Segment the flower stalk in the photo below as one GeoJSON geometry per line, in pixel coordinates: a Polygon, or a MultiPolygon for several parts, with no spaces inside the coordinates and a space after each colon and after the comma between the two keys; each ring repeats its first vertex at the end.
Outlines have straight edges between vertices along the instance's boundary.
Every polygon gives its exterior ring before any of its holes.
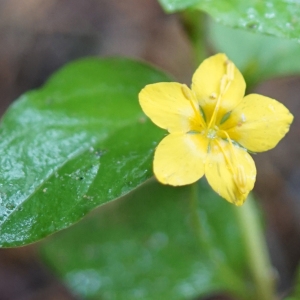
{"type": "Polygon", "coordinates": [[[275,293],[275,284],[272,267],[269,257],[265,239],[261,231],[259,224],[259,219],[255,209],[255,204],[251,193],[243,206],[235,207],[236,214],[242,234],[243,238],[250,271],[256,287],[256,299],[265,300],[273,300],[277,299],[275,293]]]}
{"type": "MultiPolygon", "coordinates": [[[[227,263],[223,261],[220,257],[214,250],[209,237],[206,232],[203,228],[199,214],[198,201],[199,201],[198,192],[198,182],[190,186],[190,212],[192,225],[197,239],[198,241],[199,247],[202,251],[206,252],[208,256],[210,261],[218,271],[216,275],[220,278],[221,281],[225,283],[229,291],[240,299],[243,300],[264,300],[266,299],[255,298],[255,295],[250,292],[246,292],[247,290],[246,284],[230,267],[227,263]]],[[[271,300],[271,298],[267,300],[271,300]]]]}

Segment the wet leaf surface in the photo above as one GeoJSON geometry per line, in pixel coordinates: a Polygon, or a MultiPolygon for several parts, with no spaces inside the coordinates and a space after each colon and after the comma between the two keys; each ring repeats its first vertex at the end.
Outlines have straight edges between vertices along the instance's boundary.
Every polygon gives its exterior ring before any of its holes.
{"type": "Polygon", "coordinates": [[[279,0],[265,1],[248,0],[250,1],[238,0],[163,0],[159,0],[164,9],[169,12],[173,12],[182,10],[188,8],[200,9],[212,16],[217,21],[225,25],[246,29],[251,31],[299,40],[300,28],[299,22],[300,10],[299,2],[295,1],[283,1],[279,0]]]}
{"type": "Polygon", "coordinates": [[[82,218],[85,214],[97,206],[127,193],[152,176],[152,164],[153,150],[164,133],[146,119],[138,104],[138,93],[142,87],[148,83],[170,80],[165,75],[144,64],[124,59],[91,59],[79,60],[67,66],[53,76],[41,89],[24,94],[8,111],[4,116],[1,124],[0,157],[1,168],[0,181],[0,218],[1,226],[0,245],[3,247],[27,244],[68,226],[82,218]]]}
{"type": "Polygon", "coordinates": [[[276,37],[256,34],[251,32],[247,32],[243,30],[235,29],[219,24],[209,19],[208,27],[209,36],[211,44],[216,52],[223,52],[227,54],[230,59],[234,62],[244,75],[248,84],[252,86],[264,80],[280,76],[294,75],[300,73],[300,64],[297,63],[300,51],[300,44],[295,41],[276,37]]]}

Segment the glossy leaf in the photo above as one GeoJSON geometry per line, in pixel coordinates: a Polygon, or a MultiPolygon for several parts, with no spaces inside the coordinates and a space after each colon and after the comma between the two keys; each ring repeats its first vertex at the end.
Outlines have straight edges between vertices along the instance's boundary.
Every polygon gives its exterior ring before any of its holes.
{"type": "Polygon", "coordinates": [[[235,207],[216,195],[204,181],[199,182],[199,202],[198,213],[200,217],[200,227],[196,227],[191,211],[194,207],[190,200],[191,186],[178,188],[160,185],[152,180],[125,197],[94,211],[90,216],[67,230],[58,233],[44,241],[41,248],[42,256],[49,266],[63,278],[72,291],[85,299],[143,300],[162,299],[193,299],[198,296],[220,291],[237,295],[239,299],[254,299],[251,288],[251,282],[247,277],[248,273],[240,229],[236,221],[235,207]]]}
{"type": "Polygon", "coordinates": [[[21,245],[33,242],[45,236],[68,226],[81,219],[84,215],[97,206],[127,193],[152,176],[152,166],[153,150],[156,144],[162,137],[164,132],[156,128],[143,114],[138,103],[138,94],[141,88],[150,83],[169,80],[167,76],[144,64],[124,59],[101,59],[91,58],[75,62],[67,66],[54,75],[41,89],[27,93],[14,103],[3,118],[0,130],[0,163],[1,167],[0,178],[0,245],[4,247],[21,245]]]}
{"type": "Polygon", "coordinates": [[[300,32],[300,7],[298,1],[291,1],[273,0],[263,1],[249,0],[247,1],[241,0],[159,0],[163,8],[168,12],[174,12],[189,8],[199,9],[209,14],[217,21],[228,26],[241,28],[257,32],[283,37],[291,38],[299,40],[300,32]]]}
{"type": "Polygon", "coordinates": [[[300,51],[300,44],[295,41],[262,35],[258,35],[253,33],[228,27],[209,20],[208,27],[209,38],[215,51],[226,53],[231,60],[235,63],[242,72],[246,79],[247,83],[252,85],[260,81],[268,79],[273,77],[300,74],[300,64],[297,63],[300,51]]]}

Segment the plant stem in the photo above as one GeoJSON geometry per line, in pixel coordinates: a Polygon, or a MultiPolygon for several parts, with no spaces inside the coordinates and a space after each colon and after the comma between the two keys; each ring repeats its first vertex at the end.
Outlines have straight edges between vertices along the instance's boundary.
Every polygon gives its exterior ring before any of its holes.
{"type": "Polygon", "coordinates": [[[254,199],[250,194],[245,203],[241,206],[235,208],[236,213],[240,228],[243,235],[250,271],[256,286],[257,298],[255,299],[266,300],[272,300],[276,299],[275,292],[275,283],[272,274],[272,269],[265,240],[259,225],[259,219],[255,209],[254,199]]]}
{"type": "Polygon", "coordinates": [[[186,32],[193,46],[194,53],[195,65],[198,66],[207,56],[206,31],[205,25],[206,27],[206,17],[205,13],[204,13],[199,10],[185,10],[181,15],[182,21],[185,28],[185,32],[186,32]]]}
{"type": "Polygon", "coordinates": [[[230,267],[218,254],[208,234],[203,228],[198,211],[198,183],[194,183],[196,184],[191,185],[190,204],[190,211],[192,219],[193,227],[195,231],[199,245],[201,250],[207,253],[210,261],[215,268],[216,274],[220,279],[229,291],[233,293],[242,300],[247,300],[254,299],[253,296],[248,292],[247,294],[247,287],[243,281],[230,267]]]}

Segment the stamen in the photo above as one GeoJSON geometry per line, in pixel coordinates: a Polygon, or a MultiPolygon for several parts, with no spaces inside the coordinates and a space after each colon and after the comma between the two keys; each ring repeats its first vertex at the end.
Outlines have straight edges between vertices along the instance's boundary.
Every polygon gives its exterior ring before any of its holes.
{"type": "Polygon", "coordinates": [[[241,165],[238,165],[237,168],[236,172],[233,177],[236,185],[238,189],[241,194],[246,194],[247,190],[246,188],[247,186],[247,180],[246,175],[244,169],[245,168],[241,165]]]}
{"type": "MultiPolygon", "coordinates": [[[[247,177],[243,166],[239,164],[236,164],[232,165],[231,161],[227,156],[227,155],[218,142],[218,144],[223,154],[231,172],[232,173],[234,182],[240,194],[244,194],[247,193],[247,177]]],[[[222,130],[218,131],[224,133],[228,141],[230,146],[229,146],[231,157],[231,159],[235,162],[239,161],[238,160],[235,153],[234,148],[234,146],[231,139],[226,131],[222,130]]]]}
{"type": "Polygon", "coordinates": [[[221,105],[222,96],[225,94],[234,78],[234,64],[229,60],[228,59],[225,63],[226,67],[226,73],[222,76],[220,84],[220,91],[219,96],[216,103],[213,114],[209,123],[208,129],[209,128],[214,127],[219,109],[221,105]]]}
{"type": "Polygon", "coordinates": [[[221,80],[221,84],[220,91],[221,89],[221,94],[224,94],[228,89],[230,85],[234,78],[234,65],[230,60],[226,61],[226,74],[224,74],[221,80]]]}
{"type": "Polygon", "coordinates": [[[228,158],[228,157],[223,148],[220,144],[220,143],[217,139],[215,140],[220,149],[223,154],[227,164],[231,172],[233,173],[233,167],[229,159],[228,158]]]}
{"type": "Polygon", "coordinates": [[[228,77],[227,74],[224,74],[221,79],[220,88],[220,93],[221,95],[224,94],[225,90],[227,86],[228,81],[228,77]]]}
{"type": "Polygon", "coordinates": [[[182,92],[184,96],[190,103],[197,119],[198,122],[199,120],[200,125],[205,128],[206,127],[200,112],[195,106],[194,99],[193,95],[190,89],[184,84],[182,84],[181,87],[182,92]]]}
{"type": "Polygon", "coordinates": [[[230,61],[229,60],[226,62],[227,66],[227,73],[229,81],[232,81],[234,78],[234,64],[230,61]]]}
{"type": "Polygon", "coordinates": [[[190,89],[184,84],[182,84],[181,87],[181,89],[184,95],[187,100],[192,101],[192,95],[190,89]]]}

